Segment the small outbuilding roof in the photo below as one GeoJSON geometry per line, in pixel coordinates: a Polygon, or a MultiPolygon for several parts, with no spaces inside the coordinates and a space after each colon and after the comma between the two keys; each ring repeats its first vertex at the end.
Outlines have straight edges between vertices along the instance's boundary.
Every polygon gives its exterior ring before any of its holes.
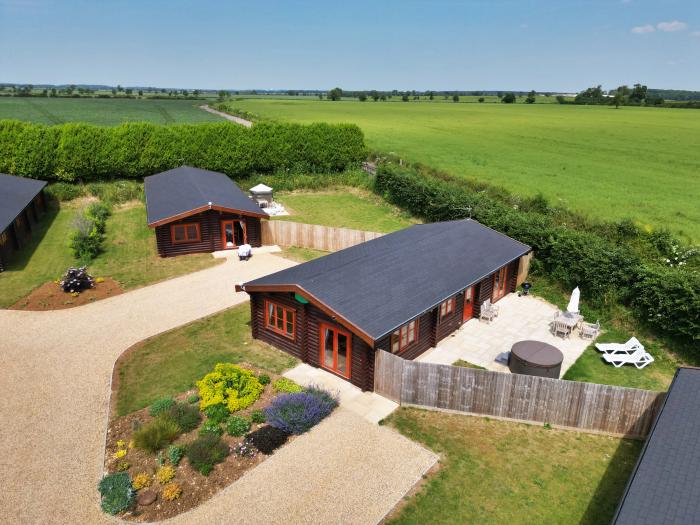
{"type": "Polygon", "coordinates": [[[628,483],[612,523],[616,525],[667,524],[684,524],[697,523],[700,515],[700,450],[698,443],[700,426],[700,368],[679,368],[668,391],[662,408],[654,424],[628,483]]]}
{"type": "Polygon", "coordinates": [[[259,193],[267,193],[272,191],[273,189],[270,187],[261,183],[249,189],[250,192],[259,193]]]}
{"type": "Polygon", "coordinates": [[[360,333],[367,342],[375,341],[470,285],[476,283],[493,272],[530,251],[530,247],[472,220],[455,221],[416,225],[252,281],[243,285],[245,291],[294,291],[313,300],[360,333]]]}
{"type": "Polygon", "coordinates": [[[145,178],[145,189],[148,226],[153,227],[170,222],[211,209],[264,218],[268,217],[228,176],[222,173],[186,166],[179,167],[145,178]]]}
{"type": "Polygon", "coordinates": [[[31,202],[41,191],[48,183],[40,180],[14,176],[5,174],[0,174],[0,232],[4,231],[31,202]]]}

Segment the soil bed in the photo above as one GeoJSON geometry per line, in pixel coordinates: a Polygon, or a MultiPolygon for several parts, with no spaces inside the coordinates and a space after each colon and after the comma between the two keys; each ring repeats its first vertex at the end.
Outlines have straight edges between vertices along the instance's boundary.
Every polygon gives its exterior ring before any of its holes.
{"type": "MultiPolygon", "coordinates": [[[[223,462],[216,465],[207,477],[203,475],[191,467],[187,458],[183,457],[176,469],[176,475],[171,481],[179,484],[183,490],[181,496],[173,501],[167,501],[162,497],[161,490],[163,486],[153,479],[151,485],[137,492],[137,496],[147,490],[158,493],[155,502],[148,506],[136,505],[132,510],[120,515],[125,520],[139,522],[149,522],[158,521],[172,517],[192,509],[208,499],[238,479],[249,470],[264,461],[268,456],[259,452],[253,457],[240,457],[233,452],[234,447],[243,441],[245,437],[234,437],[225,432],[221,438],[229,447],[230,453],[223,462]]],[[[105,456],[105,473],[116,472],[118,463],[126,461],[130,465],[127,471],[132,479],[138,474],[144,472],[153,475],[159,468],[156,455],[134,447],[128,449],[127,456],[114,460],[113,455],[118,449],[117,440],[129,444],[134,432],[134,425],[147,424],[154,419],[149,413],[149,407],[123,416],[110,419],[107,434],[105,456]]],[[[249,418],[253,410],[266,408],[277,394],[271,384],[267,384],[259,399],[251,406],[234,414],[249,418]]],[[[172,444],[179,445],[191,443],[199,436],[199,427],[190,432],[179,436],[172,444]]],[[[197,393],[197,388],[173,397],[176,401],[186,403],[189,396],[197,393]]],[[[259,374],[260,370],[244,363],[236,363],[259,374]]],[[[265,425],[253,423],[249,432],[255,431],[265,425]]],[[[163,451],[166,466],[171,464],[167,459],[167,446],[163,451]]],[[[269,374],[273,382],[281,376],[263,372],[269,374]]],[[[200,425],[206,421],[206,417],[203,413],[200,425]]],[[[296,436],[290,436],[287,443],[292,441],[296,436]]]]}
{"type": "Polygon", "coordinates": [[[53,281],[47,282],[35,289],[27,296],[21,299],[9,308],[15,310],[44,311],[64,309],[75,307],[94,302],[98,300],[122,294],[124,291],[118,282],[111,278],[106,277],[92,288],[81,292],[75,296],[62,290],[59,284],[53,281]]]}

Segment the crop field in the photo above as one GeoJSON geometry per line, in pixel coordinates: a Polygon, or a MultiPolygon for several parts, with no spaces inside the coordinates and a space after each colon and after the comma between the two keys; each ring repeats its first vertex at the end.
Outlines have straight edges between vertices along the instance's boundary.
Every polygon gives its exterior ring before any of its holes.
{"type": "Polygon", "coordinates": [[[593,218],[617,220],[631,218],[644,227],[664,227],[692,242],[700,240],[700,113],[692,110],[624,107],[617,110],[606,106],[578,106],[553,104],[399,103],[273,99],[256,98],[230,101],[230,106],[269,118],[302,122],[353,122],[364,130],[369,147],[384,153],[396,153],[406,160],[421,162],[457,176],[491,183],[521,195],[544,194],[553,204],[570,208],[593,218]]]}
{"type": "Polygon", "coordinates": [[[223,120],[219,117],[196,107],[207,102],[199,100],[109,99],[76,98],[0,97],[0,119],[16,119],[45,124],[60,124],[66,122],[83,122],[92,124],[110,126],[129,121],[146,121],[158,124],[171,124],[209,122],[223,120]]]}

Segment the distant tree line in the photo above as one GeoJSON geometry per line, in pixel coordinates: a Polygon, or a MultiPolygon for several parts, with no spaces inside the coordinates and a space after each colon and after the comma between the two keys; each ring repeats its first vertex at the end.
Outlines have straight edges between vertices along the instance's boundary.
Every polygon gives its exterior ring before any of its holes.
{"type": "Polygon", "coordinates": [[[642,106],[688,108],[700,108],[700,92],[664,90],[651,90],[646,85],[635,84],[631,87],[623,85],[613,90],[605,91],[601,85],[590,87],[578,93],[573,100],[569,100],[562,96],[557,96],[557,101],[561,104],[600,105],[609,105],[617,107],[624,106],[642,106]],[[676,96],[683,93],[685,97],[691,97],[696,92],[698,99],[688,98],[683,101],[667,101],[663,98],[662,93],[669,93],[676,96]]]}
{"type": "MultiPolygon", "coordinates": [[[[74,84],[63,86],[35,86],[31,84],[22,85],[0,84],[0,96],[33,97],[60,98],[141,98],[145,97],[159,99],[170,98],[201,99],[204,92],[199,90],[152,88],[140,88],[116,86],[111,88],[107,86],[99,88],[80,86],[74,84]]],[[[220,90],[217,95],[222,99],[229,96],[228,91],[220,90]]]]}
{"type": "MultiPolygon", "coordinates": [[[[478,102],[482,103],[486,100],[484,95],[497,96],[502,103],[515,103],[518,97],[526,95],[525,102],[529,104],[535,103],[538,93],[534,90],[527,92],[509,92],[505,93],[500,91],[489,92],[481,91],[422,91],[410,90],[402,91],[398,90],[384,91],[373,90],[365,91],[349,91],[336,87],[324,93],[319,91],[318,98],[322,100],[338,101],[344,98],[349,99],[355,98],[362,102],[372,100],[373,102],[391,100],[395,97],[403,102],[426,100],[433,101],[437,97],[441,97],[445,100],[451,100],[456,103],[460,101],[460,96],[478,96],[478,102]]],[[[547,97],[552,96],[550,92],[540,94],[547,97]]],[[[294,95],[291,90],[288,95],[294,95]]]]}

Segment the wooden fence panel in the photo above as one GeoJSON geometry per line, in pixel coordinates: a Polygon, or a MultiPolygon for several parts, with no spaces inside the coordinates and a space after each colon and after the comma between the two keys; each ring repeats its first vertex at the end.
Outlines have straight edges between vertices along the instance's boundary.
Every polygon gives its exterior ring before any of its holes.
{"type": "Polygon", "coordinates": [[[647,435],[664,399],[664,393],[637,389],[496,372],[404,360],[385,351],[376,351],[375,391],[401,404],[458,411],[473,414],[486,415],[534,423],[544,423],[583,430],[635,437],[643,437],[647,435]]]}
{"type": "Polygon", "coordinates": [[[291,221],[270,220],[262,222],[262,245],[295,246],[305,248],[310,248],[325,251],[336,251],[346,248],[380,237],[383,233],[369,232],[344,228],[337,228],[293,222],[291,221]]]}

